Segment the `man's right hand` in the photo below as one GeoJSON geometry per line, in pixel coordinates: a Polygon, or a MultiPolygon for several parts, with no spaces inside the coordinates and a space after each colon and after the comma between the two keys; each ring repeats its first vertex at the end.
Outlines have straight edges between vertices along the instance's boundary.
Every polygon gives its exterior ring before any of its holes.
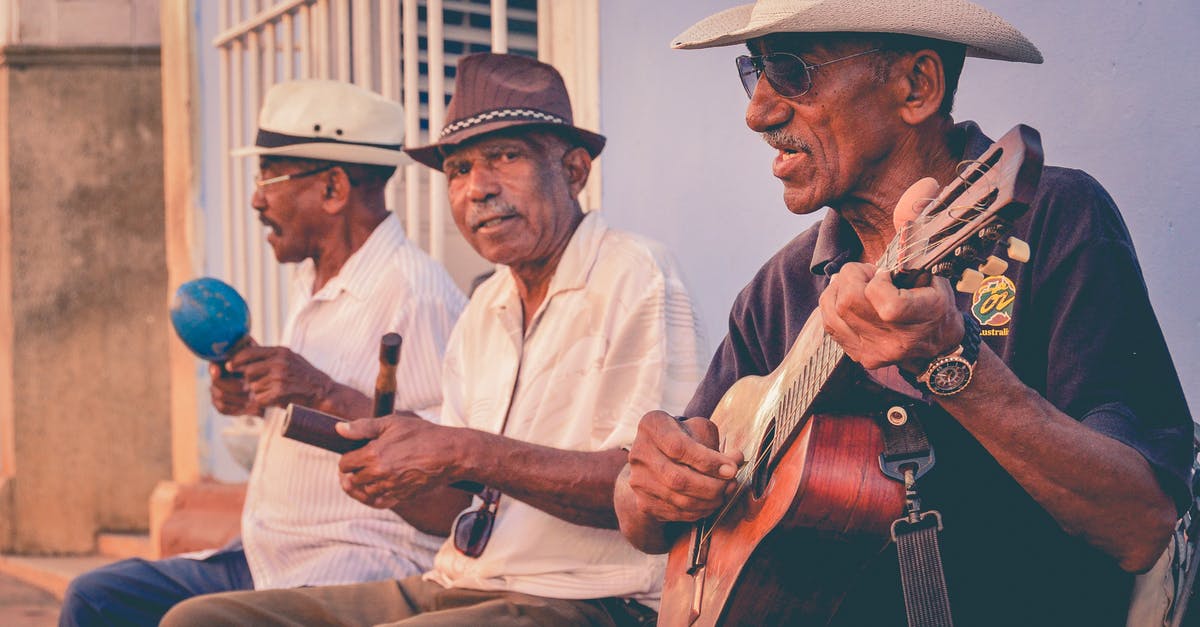
{"type": "Polygon", "coordinates": [[[732,479],[743,460],[741,454],[727,455],[717,451],[719,443],[717,427],[706,418],[695,418],[679,421],[665,412],[655,411],[645,415],[639,424],[638,432],[629,454],[630,475],[629,483],[638,500],[640,509],[654,518],[664,522],[680,521],[693,522],[712,513],[723,504],[734,483],[732,479]]]}
{"type": "Polygon", "coordinates": [[[639,424],[638,432],[630,449],[628,467],[618,479],[614,498],[621,529],[628,539],[644,551],[661,552],[669,548],[670,538],[665,537],[663,525],[673,522],[694,522],[715,512],[736,488],[733,478],[744,460],[740,451],[729,454],[718,452],[719,438],[716,425],[704,418],[691,418],[680,422],[665,412],[655,411],[645,415],[639,424]]]}
{"type": "Polygon", "coordinates": [[[263,410],[251,401],[249,391],[245,384],[245,378],[232,376],[221,365],[210,363],[209,368],[210,380],[210,394],[213,405],[221,414],[234,416],[239,415],[262,415],[263,410]]]}

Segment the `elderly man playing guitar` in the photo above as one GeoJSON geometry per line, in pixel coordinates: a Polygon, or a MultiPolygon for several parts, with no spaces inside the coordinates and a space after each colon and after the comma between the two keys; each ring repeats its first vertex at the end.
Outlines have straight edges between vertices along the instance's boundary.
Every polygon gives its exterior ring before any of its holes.
{"type": "Polygon", "coordinates": [[[1157,560],[1187,499],[1191,421],[1173,364],[1151,307],[1130,238],[1113,201],[1096,181],[1079,171],[1042,165],[1037,131],[1019,126],[994,147],[973,122],[955,124],[949,113],[964,55],[1019,62],[1042,62],[1035,46],[1001,18],[966,0],[918,0],[899,2],[758,0],[757,4],[715,14],[677,37],[677,49],[745,44],[750,50],[736,62],[750,101],[745,122],[777,152],[772,168],[793,214],[832,210],[770,259],[732,305],[729,330],[683,420],[658,411],[645,415],[614,495],[620,526],[631,543],[648,552],[670,552],[660,625],[747,624],[904,625],[907,606],[909,624],[960,625],[1123,625],[1133,576],[1157,560]],[[1020,263],[1007,264],[990,253],[1006,242],[1020,263]],[[1034,244],[1027,257],[1019,239],[1034,244]]]}

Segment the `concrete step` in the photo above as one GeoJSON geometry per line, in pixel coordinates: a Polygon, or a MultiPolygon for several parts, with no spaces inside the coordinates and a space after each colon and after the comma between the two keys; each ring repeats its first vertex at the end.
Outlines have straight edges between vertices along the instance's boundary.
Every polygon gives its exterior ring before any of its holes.
{"type": "Polygon", "coordinates": [[[145,559],[154,559],[154,555],[151,549],[150,535],[143,533],[100,533],[97,537],[97,551],[99,555],[122,559],[137,557],[145,559]]]}
{"type": "Polygon", "coordinates": [[[76,576],[82,573],[116,561],[114,557],[104,556],[37,557],[0,554],[0,572],[45,590],[61,600],[70,581],[76,576]]]}
{"type": "Polygon", "coordinates": [[[0,554],[0,573],[45,590],[61,600],[70,581],[79,574],[121,559],[136,557],[151,558],[150,543],[148,534],[118,533],[101,533],[97,539],[97,554],[88,556],[42,557],[0,554]]]}

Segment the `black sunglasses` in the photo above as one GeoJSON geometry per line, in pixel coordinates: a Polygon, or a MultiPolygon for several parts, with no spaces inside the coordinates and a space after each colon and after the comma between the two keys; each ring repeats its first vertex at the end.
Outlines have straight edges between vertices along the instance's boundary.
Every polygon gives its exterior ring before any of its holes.
{"type": "Polygon", "coordinates": [[[454,545],[456,549],[467,557],[476,558],[480,556],[488,544],[494,525],[501,493],[494,488],[487,487],[479,495],[483,502],[478,509],[461,513],[454,524],[454,545]]]}
{"type": "Polygon", "coordinates": [[[785,52],[774,52],[762,55],[741,55],[735,60],[740,79],[748,97],[752,98],[759,78],[765,74],[769,85],[781,96],[787,98],[795,98],[808,92],[812,86],[812,72],[820,67],[872,53],[882,49],[872,49],[818,64],[809,64],[797,55],[785,52]]]}

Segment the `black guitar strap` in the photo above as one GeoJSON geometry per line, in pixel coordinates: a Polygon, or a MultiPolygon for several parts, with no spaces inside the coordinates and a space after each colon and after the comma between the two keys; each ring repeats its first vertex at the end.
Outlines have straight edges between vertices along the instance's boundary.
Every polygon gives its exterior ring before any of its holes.
{"type": "Polygon", "coordinates": [[[896,542],[903,591],[909,627],[952,627],[950,604],[937,535],[943,527],[940,513],[935,510],[923,510],[915,482],[932,468],[935,462],[934,452],[915,413],[918,403],[890,407],[880,420],[884,441],[884,451],[880,456],[880,466],[885,475],[903,483],[905,487],[905,505],[903,515],[891,524],[891,539],[896,542]]]}

